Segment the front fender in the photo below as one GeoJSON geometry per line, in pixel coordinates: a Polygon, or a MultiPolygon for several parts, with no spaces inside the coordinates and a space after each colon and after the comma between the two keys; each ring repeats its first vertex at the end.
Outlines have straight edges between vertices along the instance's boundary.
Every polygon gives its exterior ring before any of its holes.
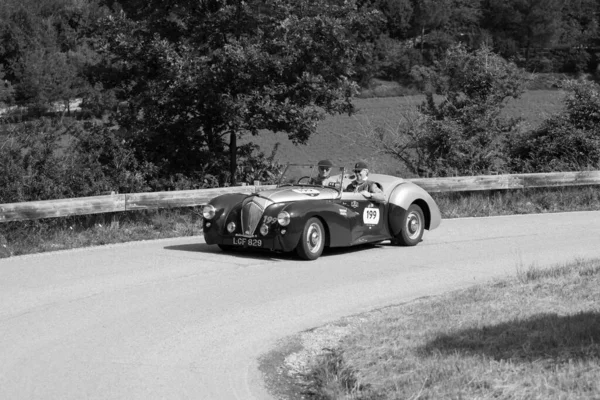
{"type": "Polygon", "coordinates": [[[215,197],[207,203],[216,208],[215,217],[210,220],[203,220],[203,226],[204,236],[207,243],[212,244],[217,243],[217,237],[224,234],[226,221],[230,213],[235,212],[240,207],[242,202],[249,195],[241,193],[236,193],[232,194],[227,194],[215,197]]]}
{"type": "Polygon", "coordinates": [[[306,221],[313,217],[319,218],[323,224],[327,234],[327,238],[326,245],[331,247],[346,246],[351,242],[350,224],[346,216],[342,215],[341,206],[332,200],[325,201],[297,202],[286,205],[283,209],[291,214],[292,220],[288,228],[289,233],[299,238],[304,228],[306,221]]]}

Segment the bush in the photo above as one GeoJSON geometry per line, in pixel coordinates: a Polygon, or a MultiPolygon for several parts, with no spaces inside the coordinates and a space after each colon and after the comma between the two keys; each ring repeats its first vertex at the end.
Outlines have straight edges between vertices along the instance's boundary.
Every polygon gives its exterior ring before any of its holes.
{"type": "Polygon", "coordinates": [[[135,157],[134,152],[129,146],[127,141],[121,137],[118,131],[104,126],[85,123],[83,127],[79,126],[72,133],[73,139],[65,154],[65,171],[74,195],[79,196],[90,196],[109,191],[113,191],[121,193],[129,193],[149,191],[150,187],[147,182],[156,171],[155,167],[148,163],[139,163],[135,157]]]}
{"type": "Polygon", "coordinates": [[[600,86],[592,82],[578,81],[570,81],[565,86],[570,92],[565,98],[565,111],[561,114],[546,120],[539,128],[524,135],[516,135],[509,147],[509,152],[511,156],[511,169],[515,172],[539,172],[562,171],[574,171],[600,168],[600,86]]]}
{"type": "Polygon", "coordinates": [[[569,94],[564,99],[566,111],[566,115],[573,126],[579,129],[583,129],[592,131],[596,130],[600,121],[600,86],[594,82],[582,81],[569,81],[564,85],[565,89],[569,90],[569,94]]]}
{"type": "MultiPolygon", "coordinates": [[[[169,173],[148,162],[139,161],[134,150],[124,136],[117,130],[101,125],[75,122],[68,127],[46,119],[13,125],[0,125],[0,203],[8,203],[102,195],[110,192],[127,193],[154,191],[181,190],[218,187],[229,181],[229,172],[221,167],[227,163],[223,155],[203,158],[210,161],[190,172],[169,173]]],[[[237,180],[251,183],[256,179],[265,184],[275,183],[283,166],[274,161],[278,145],[268,157],[252,143],[239,147],[237,180]]]]}
{"type": "Polygon", "coordinates": [[[153,172],[152,166],[138,164],[125,141],[118,137],[116,131],[90,124],[83,125],[76,123],[67,127],[48,120],[40,120],[16,125],[5,125],[1,127],[0,136],[2,140],[0,147],[0,203],[4,203],[91,196],[113,191],[126,192],[137,192],[150,189],[146,182],[148,175],[153,172]]]}
{"type": "Polygon", "coordinates": [[[62,181],[64,177],[62,160],[58,153],[60,133],[46,121],[24,123],[16,127],[8,125],[2,125],[0,152],[0,202],[4,203],[57,198],[63,195],[65,187],[62,181]]]}
{"type": "Polygon", "coordinates": [[[516,130],[519,120],[502,118],[500,114],[507,98],[521,96],[525,82],[523,72],[485,47],[474,52],[467,52],[463,46],[456,46],[448,50],[445,58],[431,69],[415,71],[432,91],[426,94],[426,100],[420,108],[420,117],[408,133],[408,143],[396,147],[396,156],[402,160],[412,172],[432,176],[473,175],[504,171],[506,162],[505,143],[508,134],[516,130]]]}
{"type": "MultiPolygon", "coordinates": [[[[193,169],[175,173],[155,168],[152,177],[148,180],[151,191],[187,190],[228,186],[231,180],[229,168],[223,167],[228,165],[229,160],[227,153],[216,154],[198,151],[197,160],[207,160],[193,169]]],[[[280,143],[276,143],[269,157],[260,151],[258,144],[248,143],[237,147],[237,156],[236,182],[253,184],[254,180],[260,180],[262,184],[275,184],[284,166],[274,160],[280,143]]]]}
{"type": "Polygon", "coordinates": [[[378,62],[377,69],[381,78],[392,81],[402,81],[408,77],[412,68],[423,63],[423,59],[420,51],[401,42],[384,36],[377,41],[376,48],[378,62]]]}
{"type": "Polygon", "coordinates": [[[515,139],[509,146],[512,157],[512,172],[541,172],[564,171],[577,171],[589,169],[597,169],[600,165],[600,141],[597,133],[587,130],[574,128],[568,119],[563,116],[558,116],[545,121],[541,127],[515,139]]]}
{"type": "Polygon", "coordinates": [[[236,177],[236,182],[245,182],[252,185],[254,180],[259,180],[263,184],[276,184],[284,166],[275,160],[280,143],[276,143],[268,157],[264,152],[260,151],[258,145],[250,143],[242,147],[242,151],[238,160],[238,165],[236,177]]]}

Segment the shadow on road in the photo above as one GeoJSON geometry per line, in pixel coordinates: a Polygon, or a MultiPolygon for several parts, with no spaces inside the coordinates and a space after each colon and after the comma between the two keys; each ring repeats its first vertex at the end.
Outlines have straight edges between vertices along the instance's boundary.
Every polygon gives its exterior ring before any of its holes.
{"type": "MultiPolygon", "coordinates": [[[[163,249],[168,250],[190,252],[197,252],[217,254],[221,254],[243,258],[260,258],[276,260],[301,260],[295,252],[281,253],[262,249],[242,248],[225,251],[221,250],[217,245],[208,245],[204,243],[195,243],[191,244],[187,244],[167,246],[163,249]]],[[[384,244],[365,244],[351,247],[325,248],[321,258],[353,253],[374,249],[385,246],[384,244]]]]}
{"type": "Polygon", "coordinates": [[[169,250],[181,251],[194,252],[205,252],[216,253],[220,251],[217,247],[208,245],[204,243],[195,243],[191,244],[185,244],[181,245],[165,246],[164,249],[169,250]]]}
{"type": "Polygon", "coordinates": [[[196,243],[194,244],[190,244],[167,246],[164,247],[165,250],[169,250],[191,252],[195,252],[215,254],[219,254],[242,258],[255,259],[290,260],[298,257],[293,253],[278,253],[267,250],[244,248],[234,249],[226,251],[221,250],[217,245],[208,245],[204,243],[196,243]]]}
{"type": "Polygon", "coordinates": [[[600,359],[600,313],[592,312],[583,312],[575,315],[561,316],[554,314],[540,314],[524,320],[517,320],[484,327],[467,329],[440,336],[426,344],[420,349],[426,354],[434,354],[438,353],[453,354],[457,352],[469,355],[483,355],[499,361],[506,360],[528,362],[539,360],[547,360],[553,363],[594,359],[600,359]]]}

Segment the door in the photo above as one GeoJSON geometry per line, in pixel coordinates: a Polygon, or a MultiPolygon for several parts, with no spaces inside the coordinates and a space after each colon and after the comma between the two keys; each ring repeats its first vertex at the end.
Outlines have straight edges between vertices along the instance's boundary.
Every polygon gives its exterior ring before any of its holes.
{"type": "Polygon", "coordinates": [[[357,244],[389,239],[389,234],[386,225],[385,204],[372,201],[357,193],[342,193],[342,205],[348,209],[347,214],[350,224],[352,241],[351,244],[357,244]]]}

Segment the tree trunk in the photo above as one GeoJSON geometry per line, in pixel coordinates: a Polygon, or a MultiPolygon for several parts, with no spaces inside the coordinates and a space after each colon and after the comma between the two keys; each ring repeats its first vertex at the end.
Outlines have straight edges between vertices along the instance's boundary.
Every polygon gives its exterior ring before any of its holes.
{"type": "Polygon", "coordinates": [[[230,182],[232,186],[236,186],[236,179],[235,174],[236,176],[237,162],[237,136],[235,131],[231,131],[230,134],[230,173],[231,175],[230,182]]]}

